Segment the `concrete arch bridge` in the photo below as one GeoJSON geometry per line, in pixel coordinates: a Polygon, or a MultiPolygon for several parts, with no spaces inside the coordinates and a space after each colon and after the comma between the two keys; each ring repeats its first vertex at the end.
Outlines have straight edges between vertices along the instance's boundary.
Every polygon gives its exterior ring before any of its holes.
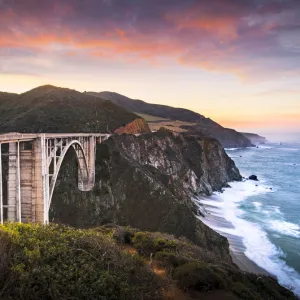
{"type": "Polygon", "coordinates": [[[49,223],[49,210],[58,174],[67,151],[72,148],[75,151],[78,163],[78,188],[82,191],[90,191],[94,187],[95,179],[95,166],[96,144],[100,143],[109,138],[110,134],[88,133],[64,134],[30,134],[11,133],[0,135],[0,222],[9,221],[26,222],[49,223]],[[3,156],[8,156],[7,165],[7,175],[6,186],[3,185],[3,156]],[[4,148],[8,149],[5,154],[3,151],[4,148]]]}

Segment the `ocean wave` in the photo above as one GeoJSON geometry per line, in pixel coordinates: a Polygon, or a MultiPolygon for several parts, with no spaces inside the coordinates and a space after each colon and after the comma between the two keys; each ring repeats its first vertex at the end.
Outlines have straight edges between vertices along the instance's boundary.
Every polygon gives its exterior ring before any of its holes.
{"type": "Polygon", "coordinates": [[[299,238],[300,236],[300,226],[296,224],[284,221],[277,220],[273,220],[271,221],[270,222],[270,230],[274,231],[283,235],[299,238]]]}
{"type": "MultiPolygon", "coordinates": [[[[225,219],[234,226],[224,228],[209,220],[209,216],[206,218],[201,218],[202,221],[212,228],[225,236],[227,234],[241,237],[246,248],[245,255],[259,266],[278,278],[279,283],[285,286],[294,288],[294,292],[300,295],[300,275],[283,260],[284,254],[281,249],[275,246],[268,238],[267,234],[262,227],[257,224],[247,221],[242,218],[244,212],[238,206],[251,196],[271,192],[264,185],[256,186],[254,182],[250,181],[230,183],[231,188],[225,190],[225,192],[220,194],[215,194],[211,197],[200,201],[205,205],[213,206],[219,209],[225,219]]],[[[267,208],[270,213],[272,211],[281,214],[279,208],[275,206],[267,208]]],[[[262,204],[256,201],[252,204],[259,209],[266,209],[262,204]]],[[[289,226],[289,233],[296,234],[296,228],[289,226]]],[[[278,223],[276,229],[283,229],[283,225],[278,226],[278,223]]],[[[285,224],[285,229],[287,233],[288,224],[285,224]]]]}
{"type": "Polygon", "coordinates": [[[277,148],[278,150],[291,151],[299,151],[299,149],[295,148],[277,148]]]}
{"type": "Polygon", "coordinates": [[[261,210],[262,203],[257,202],[253,202],[253,204],[257,210],[261,210]]]}
{"type": "Polygon", "coordinates": [[[259,145],[257,149],[273,149],[274,147],[269,146],[265,146],[259,145]]]}
{"type": "Polygon", "coordinates": [[[284,165],[295,166],[300,166],[300,164],[294,163],[283,163],[284,165]]]}
{"type": "Polygon", "coordinates": [[[243,148],[224,148],[225,151],[233,151],[240,150],[243,148]]]}

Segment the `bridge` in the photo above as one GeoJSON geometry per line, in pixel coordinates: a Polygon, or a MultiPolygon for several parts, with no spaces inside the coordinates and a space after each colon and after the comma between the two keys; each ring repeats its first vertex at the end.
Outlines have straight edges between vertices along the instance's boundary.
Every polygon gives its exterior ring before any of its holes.
{"type": "Polygon", "coordinates": [[[90,191],[94,187],[95,179],[95,170],[96,144],[101,143],[110,137],[110,134],[89,133],[87,134],[82,133],[70,134],[62,133],[32,134],[11,133],[0,135],[0,223],[8,221],[44,223],[49,223],[49,210],[58,174],[65,156],[69,149],[73,149],[75,151],[78,163],[78,187],[80,191],[90,191]],[[7,176],[5,176],[6,187],[3,183],[4,156],[8,156],[7,167],[7,176]],[[5,154],[4,148],[8,149],[5,154]]]}

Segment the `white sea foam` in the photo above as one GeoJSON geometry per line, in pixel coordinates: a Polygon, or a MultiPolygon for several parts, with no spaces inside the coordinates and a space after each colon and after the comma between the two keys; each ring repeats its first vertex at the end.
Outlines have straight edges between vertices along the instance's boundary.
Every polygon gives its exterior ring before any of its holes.
{"type": "Polygon", "coordinates": [[[296,224],[284,221],[278,220],[274,220],[270,221],[270,230],[274,231],[283,235],[285,235],[298,238],[300,237],[300,226],[296,224]]]}
{"type": "MultiPolygon", "coordinates": [[[[216,193],[211,197],[200,201],[205,205],[213,206],[219,209],[222,213],[224,218],[233,224],[234,228],[222,228],[209,220],[209,216],[205,218],[199,218],[206,224],[222,234],[230,234],[242,237],[246,248],[245,255],[259,266],[276,276],[281,284],[290,287],[294,287],[294,292],[300,295],[300,275],[292,268],[288,266],[282,258],[284,254],[281,250],[271,243],[265,231],[258,225],[242,219],[243,211],[237,207],[250,196],[271,192],[263,185],[256,186],[256,183],[248,180],[244,182],[230,182],[231,188],[226,189],[224,193],[216,193]]],[[[287,224],[283,225],[277,225],[277,229],[284,229],[290,233],[297,233],[297,228],[287,224]]],[[[263,205],[258,202],[253,203],[258,209],[263,205]]],[[[270,207],[279,214],[280,212],[279,207],[270,207]]],[[[272,225],[276,226],[276,223],[272,225]]]]}
{"type": "Polygon", "coordinates": [[[261,210],[261,208],[262,204],[258,202],[253,202],[253,204],[257,210],[261,210]]]}
{"type": "Polygon", "coordinates": [[[258,146],[259,148],[257,149],[272,149],[275,147],[268,146],[264,146],[260,145],[258,146]]]}
{"type": "Polygon", "coordinates": [[[243,148],[224,148],[225,151],[234,151],[242,149],[243,148]]]}
{"type": "Polygon", "coordinates": [[[299,151],[299,149],[295,148],[277,148],[278,150],[289,151],[299,151]]]}

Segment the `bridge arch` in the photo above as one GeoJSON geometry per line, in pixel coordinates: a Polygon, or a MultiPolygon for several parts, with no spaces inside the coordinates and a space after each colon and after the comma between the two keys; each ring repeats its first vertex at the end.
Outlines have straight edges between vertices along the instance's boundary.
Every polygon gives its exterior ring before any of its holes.
{"type": "MultiPolygon", "coordinates": [[[[73,140],[68,143],[65,146],[61,147],[61,151],[58,157],[58,162],[52,160],[56,160],[56,155],[52,155],[52,159],[49,162],[49,168],[52,161],[54,162],[54,172],[49,182],[49,194],[47,206],[47,211],[49,215],[49,210],[57,179],[63,162],[68,151],[73,148],[78,164],[78,189],[82,191],[89,191],[93,188],[94,184],[94,168],[89,164],[87,151],[79,140],[73,140]]],[[[57,153],[58,148],[53,150],[57,153]]]]}
{"type": "Polygon", "coordinates": [[[33,134],[13,133],[0,136],[0,223],[6,220],[9,221],[47,223],[49,222],[49,210],[58,176],[67,152],[73,147],[78,164],[78,188],[82,191],[90,191],[94,187],[95,181],[95,166],[96,144],[101,143],[110,137],[110,134],[94,133],[39,133],[33,134]],[[3,200],[2,175],[2,153],[1,144],[8,144],[8,149],[3,151],[8,155],[7,194],[3,200]]]}

